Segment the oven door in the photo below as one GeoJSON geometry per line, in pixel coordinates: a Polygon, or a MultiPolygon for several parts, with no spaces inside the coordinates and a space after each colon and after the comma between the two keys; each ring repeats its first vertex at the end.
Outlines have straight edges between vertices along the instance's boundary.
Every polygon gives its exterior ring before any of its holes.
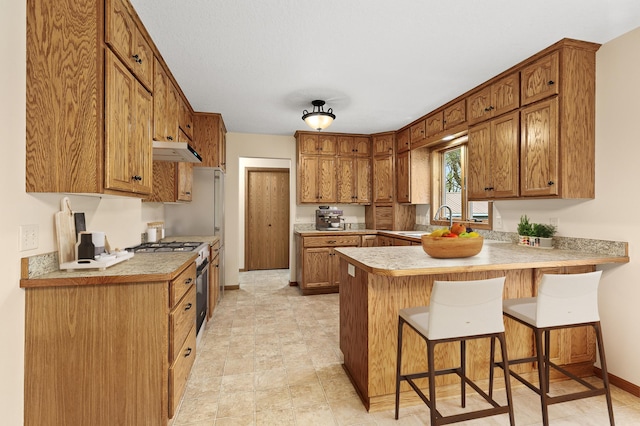
{"type": "Polygon", "coordinates": [[[204,327],[206,319],[208,304],[208,295],[209,273],[210,265],[208,259],[206,259],[197,267],[196,284],[196,327],[197,339],[200,340],[204,327]]]}

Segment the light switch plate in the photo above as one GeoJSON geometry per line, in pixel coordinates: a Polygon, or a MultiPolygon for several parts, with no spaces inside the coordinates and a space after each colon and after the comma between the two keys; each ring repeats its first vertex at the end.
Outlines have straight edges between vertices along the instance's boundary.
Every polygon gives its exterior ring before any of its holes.
{"type": "Polygon", "coordinates": [[[19,228],[19,250],[22,251],[30,250],[38,248],[39,236],[39,229],[38,225],[21,225],[19,228]]]}

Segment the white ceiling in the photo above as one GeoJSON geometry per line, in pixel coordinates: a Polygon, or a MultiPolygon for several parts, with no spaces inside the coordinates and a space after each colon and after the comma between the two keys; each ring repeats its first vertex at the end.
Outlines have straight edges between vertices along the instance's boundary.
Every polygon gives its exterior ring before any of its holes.
{"type": "Polygon", "coordinates": [[[335,132],[372,133],[397,129],[494,76],[564,37],[604,43],[640,25],[640,1],[634,0],[326,0],[319,1],[298,0],[130,0],[195,111],[221,112],[229,132],[291,135],[298,129],[309,130],[301,119],[302,109],[312,109],[311,100],[323,98],[338,117],[328,130],[335,132]]]}

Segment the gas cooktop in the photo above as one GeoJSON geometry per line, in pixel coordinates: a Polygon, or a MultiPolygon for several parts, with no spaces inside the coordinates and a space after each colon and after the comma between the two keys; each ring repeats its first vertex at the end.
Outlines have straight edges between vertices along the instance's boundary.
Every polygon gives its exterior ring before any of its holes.
{"type": "Polygon", "coordinates": [[[131,251],[135,253],[169,252],[189,252],[199,250],[197,249],[205,243],[199,242],[155,242],[151,243],[145,243],[132,247],[126,249],[127,251],[131,251]]]}

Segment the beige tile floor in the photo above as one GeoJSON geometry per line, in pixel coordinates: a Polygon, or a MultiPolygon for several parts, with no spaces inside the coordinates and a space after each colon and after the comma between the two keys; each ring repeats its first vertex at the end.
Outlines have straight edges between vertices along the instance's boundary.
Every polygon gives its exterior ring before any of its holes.
{"type": "MultiPolygon", "coordinates": [[[[399,425],[397,426],[429,424],[429,410],[424,406],[401,408],[399,421],[393,420],[393,410],[376,413],[366,412],[341,366],[341,353],[339,349],[339,300],[337,294],[310,296],[301,296],[297,288],[288,286],[289,270],[241,272],[239,290],[227,291],[208,326],[188,383],[184,399],[171,426],[238,425],[399,425]]],[[[551,425],[607,425],[608,419],[604,396],[550,406],[551,425]]],[[[513,390],[516,425],[541,425],[539,400],[533,392],[521,386],[513,390]]],[[[640,399],[614,387],[613,392],[616,425],[640,425],[640,399]]],[[[508,417],[504,415],[464,423],[470,425],[509,425],[508,417]]],[[[442,413],[449,414],[459,411],[458,398],[437,401],[442,413]]],[[[479,403],[472,391],[466,401],[468,409],[479,403]]],[[[570,387],[568,381],[558,389],[570,387]]]]}

